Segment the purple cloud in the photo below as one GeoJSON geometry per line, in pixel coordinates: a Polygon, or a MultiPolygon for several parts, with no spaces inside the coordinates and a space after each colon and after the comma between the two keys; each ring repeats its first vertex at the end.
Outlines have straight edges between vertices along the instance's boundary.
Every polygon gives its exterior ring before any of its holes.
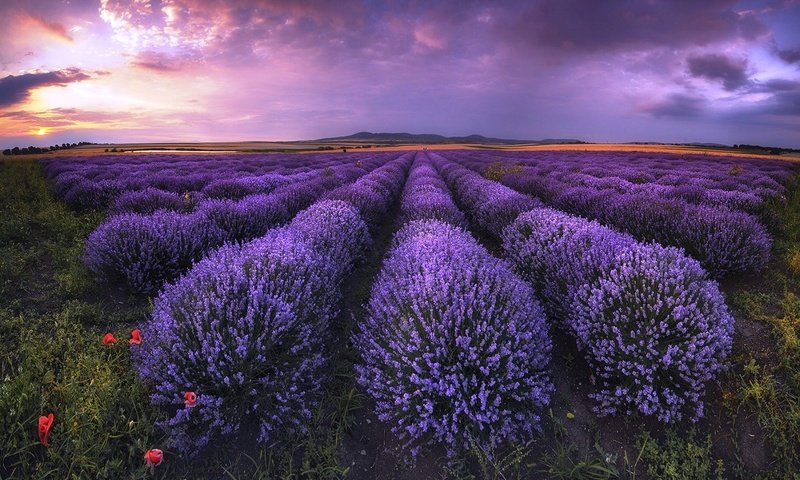
{"type": "Polygon", "coordinates": [[[666,100],[644,108],[644,111],[656,117],[666,117],[689,118],[699,117],[703,112],[703,107],[706,102],[702,97],[684,94],[672,94],[666,100]]]}
{"type": "Polygon", "coordinates": [[[747,71],[748,64],[746,59],[734,59],[721,54],[708,54],[703,56],[689,57],[687,60],[688,69],[690,74],[695,77],[721,81],[724,88],[729,91],[734,91],[746,86],[750,83],[747,71]]]}
{"type": "Polygon", "coordinates": [[[800,48],[795,48],[793,49],[783,49],[785,50],[778,49],[776,50],[779,57],[787,63],[791,64],[796,63],[800,63],[800,48]]]}
{"type": "Polygon", "coordinates": [[[77,68],[70,68],[65,70],[37,73],[30,73],[16,76],[10,75],[0,79],[0,108],[23,102],[29,97],[31,91],[37,88],[49,86],[65,86],[70,83],[78,82],[90,79],[91,77],[77,68]]]}
{"type": "Polygon", "coordinates": [[[542,46],[564,52],[600,52],[612,49],[633,49],[648,46],[675,46],[706,45],[717,41],[735,38],[753,39],[769,31],[755,15],[740,15],[735,10],[736,0],[686,1],[657,0],[645,2],[630,0],[607,2],[572,0],[546,0],[531,3],[530,7],[518,12],[504,25],[499,25],[497,29],[505,31],[514,38],[533,45],[542,46]]]}

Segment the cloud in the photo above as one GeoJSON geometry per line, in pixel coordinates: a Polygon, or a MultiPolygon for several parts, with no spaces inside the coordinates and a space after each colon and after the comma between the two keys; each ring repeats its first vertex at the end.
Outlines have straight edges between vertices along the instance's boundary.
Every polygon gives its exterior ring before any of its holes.
{"type": "Polygon", "coordinates": [[[719,54],[708,54],[703,56],[689,57],[687,60],[688,69],[690,74],[695,77],[721,81],[725,90],[734,91],[746,86],[750,83],[747,72],[747,59],[735,59],[719,54]]]}
{"type": "Polygon", "coordinates": [[[753,90],[756,92],[766,92],[770,93],[792,91],[800,90],[800,81],[785,79],[772,79],[767,81],[755,84],[753,90]]]}
{"type": "Polygon", "coordinates": [[[646,106],[642,110],[656,117],[665,117],[690,118],[699,117],[703,112],[703,107],[705,103],[705,99],[701,97],[692,95],[676,93],[671,95],[665,100],[652,105],[646,106]]]}
{"type": "Polygon", "coordinates": [[[186,55],[172,55],[161,52],[153,51],[144,51],[132,56],[131,65],[146,70],[162,73],[174,72],[182,70],[193,64],[197,64],[198,60],[186,55]]]}
{"type": "Polygon", "coordinates": [[[4,78],[0,79],[0,108],[7,107],[25,101],[29,96],[31,91],[37,88],[52,86],[65,86],[70,83],[78,82],[90,79],[91,77],[77,68],[71,68],[63,70],[37,73],[29,73],[17,76],[11,75],[4,78]]]}
{"type": "Polygon", "coordinates": [[[754,14],[739,15],[734,9],[736,0],[680,1],[654,0],[646,2],[635,0],[623,0],[611,2],[572,0],[544,0],[536,3],[530,3],[528,8],[518,12],[498,27],[506,36],[533,46],[539,46],[564,52],[591,52],[659,46],[675,47],[710,44],[719,41],[737,38],[752,39],[765,34],[769,31],[754,14]]]}
{"type": "Polygon", "coordinates": [[[761,113],[784,116],[796,116],[800,117],[800,81],[781,79],[774,79],[760,85],[764,91],[771,92],[774,94],[765,101],[761,102],[759,106],[761,113]]]}
{"type": "Polygon", "coordinates": [[[769,101],[766,109],[766,113],[779,115],[800,117],[800,89],[796,89],[789,91],[783,91],[775,94],[769,101]]]}
{"type": "Polygon", "coordinates": [[[61,40],[71,43],[74,41],[72,36],[68,33],[66,28],[62,24],[46,20],[43,16],[30,13],[28,15],[28,20],[31,24],[44,30],[61,40]]]}
{"type": "Polygon", "coordinates": [[[796,48],[792,49],[786,49],[782,50],[780,49],[776,49],[776,52],[779,57],[787,63],[791,64],[796,63],[800,63],[800,48],[796,48]]]}

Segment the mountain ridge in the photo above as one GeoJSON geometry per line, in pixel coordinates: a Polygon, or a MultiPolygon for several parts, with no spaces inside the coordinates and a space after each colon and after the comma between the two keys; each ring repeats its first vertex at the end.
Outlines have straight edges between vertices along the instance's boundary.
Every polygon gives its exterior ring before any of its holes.
{"type": "Polygon", "coordinates": [[[317,142],[351,141],[366,142],[418,143],[438,144],[439,143],[470,143],[493,144],[537,144],[560,143],[586,143],[576,139],[552,139],[530,140],[507,139],[488,137],[476,134],[472,134],[467,136],[446,136],[428,133],[422,134],[415,134],[403,132],[383,132],[375,133],[366,131],[362,131],[346,136],[330,137],[313,140],[317,142]]]}

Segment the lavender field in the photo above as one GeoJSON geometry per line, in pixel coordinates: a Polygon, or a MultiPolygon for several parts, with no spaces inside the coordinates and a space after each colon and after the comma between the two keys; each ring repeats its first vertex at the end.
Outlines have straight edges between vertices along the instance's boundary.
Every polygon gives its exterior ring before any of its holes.
{"type": "Polygon", "coordinates": [[[800,189],[796,164],[771,159],[630,152],[441,150],[250,155],[151,155],[47,157],[39,161],[2,162],[3,234],[0,412],[0,477],[163,478],[792,478],[800,468],[800,189]]]}

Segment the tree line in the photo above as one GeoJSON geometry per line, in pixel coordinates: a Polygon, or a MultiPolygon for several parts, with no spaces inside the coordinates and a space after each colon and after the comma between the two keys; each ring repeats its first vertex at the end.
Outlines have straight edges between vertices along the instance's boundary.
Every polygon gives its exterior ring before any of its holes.
{"type": "Polygon", "coordinates": [[[94,144],[91,142],[80,142],[76,143],[64,143],[60,145],[56,144],[48,147],[37,147],[33,146],[23,147],[15,147],[3,150],[3,155],[16,155],[39,154],[54,151],[74,148],[80,146],[94,144]]]}

